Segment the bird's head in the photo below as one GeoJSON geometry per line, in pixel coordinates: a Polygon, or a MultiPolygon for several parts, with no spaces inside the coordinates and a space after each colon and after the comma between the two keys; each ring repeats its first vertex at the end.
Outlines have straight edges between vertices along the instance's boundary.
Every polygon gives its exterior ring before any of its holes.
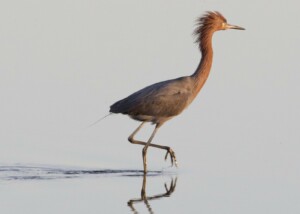
{"type": "Polygon", "coordinates": [[[219,12],[216,11],[212,12],[206,12],[206,14],[205,14],[196,21],[199,23],[197,23],[199,27],[213,30],[214,31],[231,29],[244,30],[245,30],[244,28],[234,25],[228,24],[226,18],[219,12]]]}
{"type": "Polygon", "coordinates": [[[228,24],[226,18],[219,12],[215,11],[213,12],[209,11],[199,18],[198,18],[196,23],[197,27],[194,32],[194,35],[197,36],[196,42],[200,42],[202,37],[204,36],[208,36],[210,33],[214,33],[215,31],[231,29],[241,30],[245,30],[246,29],[235,25],[228,24]]]}

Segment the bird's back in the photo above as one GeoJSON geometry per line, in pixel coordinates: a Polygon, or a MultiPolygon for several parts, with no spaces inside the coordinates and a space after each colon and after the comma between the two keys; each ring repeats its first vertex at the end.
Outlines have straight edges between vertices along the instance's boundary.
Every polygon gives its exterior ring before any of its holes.
{"type": "Polygon", "coordinates": [[[161,118],[170,118],[175,116],[179,114],[189,105],[193,98],[193,79],[190,77],[181,77],[181,78],[160,82],[146,87],[115,103],[110,107],[110,112],[115,113],[129,114],[133,118],[138,120],[147,121],[157,122],[161,118]]]}

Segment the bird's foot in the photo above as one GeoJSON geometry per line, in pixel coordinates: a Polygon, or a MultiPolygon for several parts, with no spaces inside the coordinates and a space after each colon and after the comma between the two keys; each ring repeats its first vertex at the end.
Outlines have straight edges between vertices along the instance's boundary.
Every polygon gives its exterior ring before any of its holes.
{"type": "Polygon", "coordinates": [[[175,152],[170,148],[169,147],[165,156],[165,159],[166,161],[169,154],[170,156],[172,166],[175,164],[176,167],[178,167],[178,164],[176,159],[175,152]]]}

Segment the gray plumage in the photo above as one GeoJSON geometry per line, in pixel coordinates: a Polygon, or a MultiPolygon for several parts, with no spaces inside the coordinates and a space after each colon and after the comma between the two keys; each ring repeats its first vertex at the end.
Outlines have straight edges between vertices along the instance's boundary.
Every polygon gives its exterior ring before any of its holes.
{"type": "Polygon", "coordinates": [[[163,123],[168,119],[173,117],[181,113],[188,105],[192,100],[192,81],[191,77],[181,77],[176,79],[159,82],[144,88],[117,102],[111,106],[110,112],[114,113],[118,113],[127,114],[134,119],[141,121],[145,121],[155,123],[163,123]]]}

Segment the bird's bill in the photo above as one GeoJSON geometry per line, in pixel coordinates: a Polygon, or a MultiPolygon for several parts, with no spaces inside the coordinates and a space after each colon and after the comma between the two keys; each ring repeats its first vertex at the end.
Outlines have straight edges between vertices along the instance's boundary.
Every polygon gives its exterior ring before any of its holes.
{"type": "Polygon", "coordinates": [[[239,26],[228,24],[226,25],[226,29],[232,29],[241,30],[245,30],[245,28],[239,26]]]}

